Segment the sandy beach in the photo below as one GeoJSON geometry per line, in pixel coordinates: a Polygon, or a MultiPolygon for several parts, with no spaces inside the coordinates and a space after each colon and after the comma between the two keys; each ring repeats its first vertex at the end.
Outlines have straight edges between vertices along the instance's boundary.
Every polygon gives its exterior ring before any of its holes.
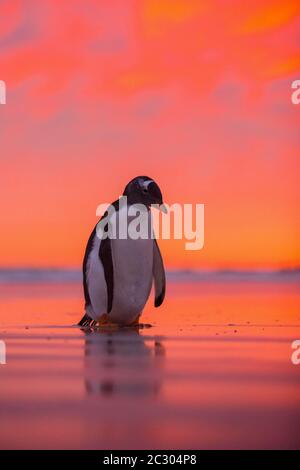
{"type": "Polygon", "coordinates": [[[7,363],[0,366],[0,449],[152,449],[299,448],[300,414],[300,367],[291,363],[291,341],[300,338],[300,296],[299,281],[202,281],[190,282],[170,280],[167,299],[160,311],[148,304],[141,321],[152,326],[137,330],[129,329],[84,331],[74,325],[82,312],[82,293],[80,282],[9,282],[0,284],[1,302],[0,339],[6,342],[7,363]]]}

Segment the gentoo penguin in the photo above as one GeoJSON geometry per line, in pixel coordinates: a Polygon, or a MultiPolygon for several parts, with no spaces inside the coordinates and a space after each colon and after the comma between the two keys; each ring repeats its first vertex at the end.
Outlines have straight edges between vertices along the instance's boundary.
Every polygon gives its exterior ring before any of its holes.
{"type": "Polygon", "coordinates": [[[137,323],[150,294],[153,279],[155,290],[155,307],[159,307],[163,302],[165,295],[165,272],[162,257],[152,229],[150,205],[155,205],[164,212],[166,212],[162,197],[161,190],[154,180],[146,176],[139,176],[130,181],[127,185],[120,199],[112,203],[94,229],[88,241],[83,262],[83,282],[85,301],[85,314],[79,323],[80,326],[93,326],[98,323],[115,323],[121,325],[131,325],[137,323]],[[123,220],[127,223],[127,229],[134,217],[130,208],[142,208],[141,212],[147,222],[148,232],[139,238],[128,236],[128,231],[121,236],[118,229],[123,220]],[[109,215],[112,208],[115,217],[109,215]],[[102,222],[102,232],[98,227],[102,222]],[[122,204],[125,199],[127,204],[122,204]],[[103,237],[104,232],[107,236],[103,237]]]}

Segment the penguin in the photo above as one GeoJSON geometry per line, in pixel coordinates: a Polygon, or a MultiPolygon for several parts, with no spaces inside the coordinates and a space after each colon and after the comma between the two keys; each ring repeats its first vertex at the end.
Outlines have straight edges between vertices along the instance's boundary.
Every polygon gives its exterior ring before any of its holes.
{"type": "Polygon", "coordinates": [[[137,325],[141,314],[150,294],[154,282],[155,296],[154,304],[157,308],[164,302],[166,287],[166,279],[164,265],[161,253],[153,232],[150,206],[154,205],[162,211],[167,212],[166,206],[164,205],[161,190],[154,180],[146,176],[138,176],[130,181],[124,189],[123,196],[111,204],[117,217],[109,218],[109,207],[100,221],[104,223],[104,231],[108,235],[104,237],[99,236],[98,223],[91,234],[87,244],[83,262],[83,286],[85,302],[85,314],[78,324],[79,326],[90,327],[98,324],[137,325]],[[128,226],[132,220],[129,208],[134,205],[144,209],[143,216],[147,219],[148,237],[120,237],[118,230],[120,221],[126,221],[128,226]],[[108,222],[117,230],[108,231],[108,222]],[[126,205],[121,203],[122,198],[126,199],[126,205]],[[116,236],[108,236],[114,232],[116,236]]]}

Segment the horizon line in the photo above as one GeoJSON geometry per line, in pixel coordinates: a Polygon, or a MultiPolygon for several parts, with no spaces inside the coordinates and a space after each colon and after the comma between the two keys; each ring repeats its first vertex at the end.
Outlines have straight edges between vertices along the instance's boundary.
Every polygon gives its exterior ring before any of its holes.
{"type": "MultiPolygon", "coordinates": [[[[211,267],[207,266],[199,267],[165,267],[166,271],[171,272],[192,272],[215,273],[227,272],[250,273],[250,272],[257,273],[262,273],[289,272],[293,272],[300,271],[300,265],[293,266],[273,267],[268,266],[246,267],[240,267],[236,266],[230,267],[211,267]]],[[[81,265],[75,266],[67,266],[69,265],[61,266],[32,266],[28,265],[14,266],[10,266],[0,265],[0,272],[9,272],[26,271],[30,272],[45,271],[70,272],[81,271],[82,269],[81,265]]]]}
{"type": "MultiPolygon", "coordinates": [[[[273,281],[300,282],[300,266],[296,266],[289,268],[206,268],[166,268],[166,275],[169,281],[180,282],[218,282],[222,281],[226,282],[243,281],[273,281]]],[[[52,283],[59,282],[63,283],[78,282],[82,282],[82,270],[78,267],[0,267],[0,284],[43,283],[52,283]]]]}

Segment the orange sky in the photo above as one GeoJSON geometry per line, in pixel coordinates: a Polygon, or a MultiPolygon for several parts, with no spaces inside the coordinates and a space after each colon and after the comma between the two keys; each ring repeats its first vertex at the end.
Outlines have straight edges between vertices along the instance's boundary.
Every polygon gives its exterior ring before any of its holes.
{"type": "Polygon", "coordinates": [[[168,267],[237,267],[242,268],[295,266],[300,264],[299,176],[300,106],[291,105],[291,81],[300,78],[300,5],[298,1],[162,0],[83,0],[79,1],[53,0],[33,1],[3,0],[0,7],[0,79],[7,83],[7,104],[0,106],[1,197],[0,265],[5,266],[75,266],[80,265],[87,237],[96,221],[95,211],[98,204],[116,199],[129,179],[139,174],[146,174],[156,179],[168,203],[205,203],[205,248],[198,252],[185,252],[183,242],[170,241],[161,243],[168,267]]]}

